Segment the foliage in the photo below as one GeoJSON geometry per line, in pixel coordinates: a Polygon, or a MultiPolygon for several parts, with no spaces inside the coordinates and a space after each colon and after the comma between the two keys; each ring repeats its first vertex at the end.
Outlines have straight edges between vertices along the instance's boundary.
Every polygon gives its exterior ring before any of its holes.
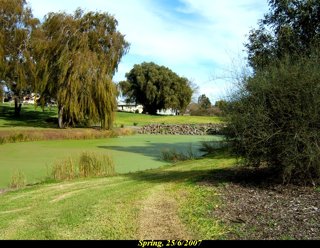
{"type": "Polygon", "coordinates": [[[220,115],[224,115],[226,113],[224,113],[227,107],[228,103],[226,100],[218,100],[220,101],[216,101],[215,106],[217,108],[221,111],[220,115]]]}
{"type": "Polygon", "coordinates": [[[197,156],[193,150],[191,145],[190,145],[187,150],[186,152],[180,152],[175,149],[165,149],[161,150],[161,159],[167,162],[171,162],[176,163],[181,161],[192,160],[196,158],[197,156]]]}
{"type": "Polygon", "coordinates": [[[246,45],[248,52],[249,64],[256,70],[260,70],[274,61],[274,59],[282,59],[288,54],[297,58],[301,55],[305,54],[310,55],[313,49],[320,41],[320,0],[269,0],[270,11],[259,24],[259,28],[251,30],[249,37],[249,41],[246,45]]]}
{"type": "Polygon", "coordinates": [[[298,61],[289,56],[267,67],[262,71],[256,72],[254,76],[245,78],[240,88],[234,95],[228,108],[229,138],[232,142],[236,153],[244,158],[245,162],[252,166],[269,166],[282,175],[284,182],[288,182],[292,179],[298,179],[304,182],[315,183],[319,182],[320,172],[320,125],[320,115],[319,111],[320,105],[320,54],[318,50],[310,55],[303,56],[298,61]]]}
{"type": "Polygon", "coordinates": [[[79,163],[76,162],[71,158],[56,162],[52,168],[52,172],[51,172],[53,179],[58,180],[72,180],[78,178],[101,177],[107,176],[111,176],[115,175],[115,167],[113,161],[111,157],[106,155],[101,155],[93,153],[83,152],[80,156],[79,163]]]}
{"type": "Polygon", "coordinates": [[[200,95],[202,96],[199,96],[198,100],[198,104],[200,108],[200,109],[204,110],[208,110],[211,106],[211,102],[209,98],[204,94],[200,95]]]}
{"type": "Polygon", "coordinates": [[[249,63],[254,70],[252,76],[243,76],[239,84],[239,88],[231,98],[231,102],[227,109],[229,126],[227,131],[234,150],[238,155],[243,157],[246,164],[257,167],[262,166],[270,167],[276,173],[282,176],[283,182],[289,182],[294,179],[302,182],[314,184],[319,183],[320,173],[319,126],[320,116],[318,110],[320,106],[320,93],[319,88],[320,82],[319,51],[320,32],[320,2],[316,0],[269,0],[270,11],[260,23],[259,28],[251,31],[247,45],[249,63]]]}
{"type": "Polygon", "coordinates": [[[96,176],[111,176],[115,175],[115,165],[112,159],[109,155],[99,155],[92,153],[85,152],[81,154],[79,164],[79,176],[84,178],[96,176]]]}
{"type": "Polygon", "coordinates": [[[192,103],[189,104],[186,110],[186,113],[190,114],[192,116],[199,116],[197,117],[203,116],[203,117],[205,116],[213,118],[213,117],[222,116],[222,111],[218,107],[210,105],[211,106],[206,109],[200,106],[200,104],[192,102],[192,103]]]}
{"type": "Polygon", "coordinates": [[[43,106],[49,98],[54,98],[58,104],[58,109],[59,127],[70,126],[80,123],[91,123],[100,122],[102,128],[112,128],[113,114],[116,108],[116,99],[117,91],[115,86],[112,81],[113,76],[123,55],[127,52],[128,44],[125,40],[123,35],[117,31],[117,22],[115,18],[107,13],[96,13],[92,12],[84,13],[79,9],[72,15],[61,13],[52,13],[48,14],[41,28],[37,30],[33,34],[33,52],[35,60],[33,71],[35,78],[42,79],[38,81],[37,88],[41,95],[41,102],[43,106]]]}
{"type": "Polygon", "coordinates": [[[193,91],[192,92],[191,83],[185,78],[180,77],[168,68],[151,63],[143,63],[139,65],[135,65],[133,69],[128,73],[126,75],[127,81],[120,82],[120,86],[123,95],[127,97],[127,102],[135,102],[136,104],[140,104],[144,106],[144,113],[148,113],[156,116],[158,110],[169,109],[176,110],[183,113],[189,103],[190,103],[193,91]]]}
{"type": "Polygon", "coordinates": [[[11,181],[9,187],[15,189],[17,189],[25,187],[27,183],[25,182],[27,182],[26,177],[20,170],[16,170],[18,171],[15,171],[11,178],[11,181]]]}
{"type": "Polygon", "coordinates": [[[10,91],[14,93],[15,107],[15,115],[19,116],[20,114],[22,103],[21,103],[23,95],[30,91],[32,87],[29,68],[30,56],[30,36],[33,29],[35,28],[39,21],[32,16],[31,9],[27,7],[27,4],[25,0],[0,0],[0,80],[0,84],[4,82],[10,91]]]}

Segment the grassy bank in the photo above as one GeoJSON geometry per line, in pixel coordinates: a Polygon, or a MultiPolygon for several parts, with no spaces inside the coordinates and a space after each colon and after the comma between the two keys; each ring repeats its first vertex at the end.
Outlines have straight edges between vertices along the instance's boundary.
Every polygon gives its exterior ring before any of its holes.
{"type": "Polygon", "coordinates": [[[135,126],[133,125],[141,126],[149,124],[197,124],[216,123],[220,123],[222,122],[220,117],[198,116],[155,116],[139,114],[135,114],[119,112],[117,114],[116,112],[115,126],[120,127],[121,125],[126,126],[135,126]]]}
{"type": "Polygon", "coordinates": [[[82,180],[64,183],[33,186],[24,190],[10,192],[0,195],[0,239],[151,239],[159,238],[166,239],[222,239],[229,229],[211,216],[211,210],[219,204],[219,198],[217,192],[211,187],[200,183],[203,176],[231,166],[235,161],[231,158],[217,158],[185,162],[177,165],[149,171],[122,175],[109,178],[82,180]],[[155,215],[153,211],[157,211],[155,215]]]}

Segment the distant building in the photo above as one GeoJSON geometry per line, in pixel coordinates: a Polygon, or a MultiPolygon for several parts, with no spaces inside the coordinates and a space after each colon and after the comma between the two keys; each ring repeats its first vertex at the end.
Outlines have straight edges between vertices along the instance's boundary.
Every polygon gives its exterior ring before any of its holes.
{"type": "Polygon", "coordinates": [[[177,111],[170,109],[166,109],[168,110],[161,110],[157,112],[158,115],[162,115],[173,116],[177,115],[177,111]]]}
{"type": "Polygon", "coordinates": [[[143,107],[144,106],[135,104],[129,103],[119,102],[118,105],[118,111],[128,112],[137,113],[141,114],[143,111],[143,107]]]}
{"type": "MultiPolygon", "coordinates": [[[[118,108],[117,106],[118,111],[129,112],[135,113],[139,113],[139,114],[143,113],[143,105],[140,105],[132,103],[127,103],[120,101],[118,103],[118,108]]],[[[159,115],[173,115],[173,116],[177,115],[177,111],[170,109],[166,110],[158,110],[157,113],[159,115]]]]}

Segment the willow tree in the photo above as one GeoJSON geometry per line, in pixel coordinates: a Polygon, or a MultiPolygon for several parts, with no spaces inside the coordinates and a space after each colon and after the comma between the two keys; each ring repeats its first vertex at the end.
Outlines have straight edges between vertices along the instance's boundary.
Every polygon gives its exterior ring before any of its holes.
{"type": "Polygon", "coordinates": [[[167,67],[157,65],[154,63],[143,63],[139,65],[135,65],[133,69],[128,73],[126,75],[127,80],[120,82],[120,87],[123,95],[127,98],[127,102],[131,102],[144,105],[144,112],[149,114],[156,115],[158,110],[171,109],[178,111],[183,112],[191,101],[193,91],[191,83],[185,78],[179,76],[167,67]]]}
{"type": "Polygon", "coordinates": [[[122,57],[127,51],[129,45],[125,40],[123,35],[117,31],[117,20],[112,16],[106,13],[100,13],[90,12],[85,14],[80,8],[73,16],[65,13],[51,13],[47,15],[42,27],[33,34],[33,42],[35,63],[34,64],[34,75],[38,79],[37,88],[41,95],[41,101],[44,105],[48,98],[54,98],[58,104],[58,111],[59,127],[72,126],[80,122],[101,122],[101,127],[108,129],[112,127],[113,119],[113,114],[116,108],[116,88],[112,80],[114,74],[122,57]]]}
{"type": "Polygon", "coordinates": [[[29,70],[29,63],[28,59],[30,39],[30,35],[32,31],[38,23],[38,20],[34,18],[30,9],[27,5],[25,0],[0,0],[0,79],[14,95],[15,107],[15,115],[19,117],[22,104],[21,100],[24,94],[31,90],[31,84],[29,70]]]}

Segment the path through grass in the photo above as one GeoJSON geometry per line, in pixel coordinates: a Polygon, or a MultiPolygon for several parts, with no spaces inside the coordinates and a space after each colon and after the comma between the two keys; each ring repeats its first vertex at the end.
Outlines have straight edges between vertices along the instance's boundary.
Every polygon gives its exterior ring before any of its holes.
{"type": "Polygon", "coordinates": [[[217,158],[215,159],[204,159],[186,162],[149,171],[121,175],[117,177],[75,181],[63,183],[34,186],[20,191],[10,192],[0,195],[0,239],[102,239],[106,240],[115,239],[154,239],[158,238],[167,239],[218,239],[223,238],[228,229],[210,215],[210,211],[219,203],[217,193],[213,188],[198,183],[201,177],[220,169],[228,167],[235,162],[232,158],[217,158]],[[157,215],[164,217],[158,219],[157,215]]]}

